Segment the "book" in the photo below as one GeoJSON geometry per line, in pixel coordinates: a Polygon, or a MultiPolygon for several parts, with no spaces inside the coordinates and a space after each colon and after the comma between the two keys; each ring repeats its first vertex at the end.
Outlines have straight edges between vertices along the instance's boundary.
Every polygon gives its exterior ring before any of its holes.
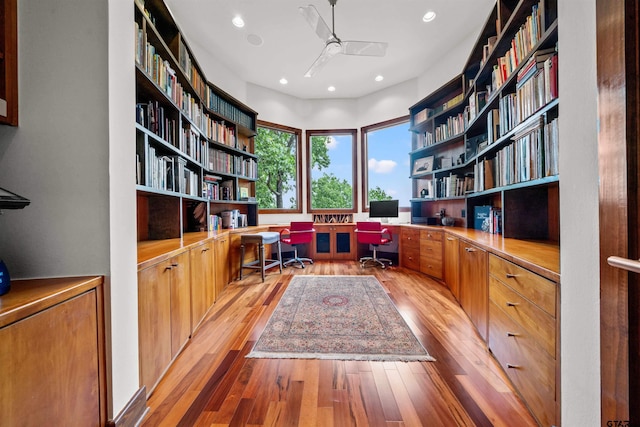
{"type": "Polygon", "coordinates": [[[474,229],[483,230],[483,228],[485,221],[489,221],[491,210],[491,206],[474,206],[474,229]]]}

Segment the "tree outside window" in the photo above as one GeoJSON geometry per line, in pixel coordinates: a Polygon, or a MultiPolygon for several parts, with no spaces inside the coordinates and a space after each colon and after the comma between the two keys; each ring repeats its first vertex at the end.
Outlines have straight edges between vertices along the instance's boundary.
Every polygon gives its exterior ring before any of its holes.
{"type": "Polygon", "coordinates": [[[307,131],[307,144],[309,156],[309,196],[308,207],[310,212],[324,210],[353,212],[355,208],[355,150],[356,130],[319,131],[307,131]]]}
{"type": "Polygon", "coordinates": [[[258,179],[256,183],[256,197],[260,211],[264,213],[287,212],[301,212],[300,199],[300,167],[299,154],[301,130],[265,122],[258,122],[257,133],[255,140],[255,153],[258,158],[258,179]]]}
{"type": "Polygon", "coordinates": [[[411,190],[412,186],[410,178],[409,158],[408,154],[411,150],[411,135],[409,131],[409,118],[407,116],[362,128],[362,161],[363,181],[363,211],[368,211],[369,201],[398,199],[400,207],[408,210],[410,206],[411,190]]]}

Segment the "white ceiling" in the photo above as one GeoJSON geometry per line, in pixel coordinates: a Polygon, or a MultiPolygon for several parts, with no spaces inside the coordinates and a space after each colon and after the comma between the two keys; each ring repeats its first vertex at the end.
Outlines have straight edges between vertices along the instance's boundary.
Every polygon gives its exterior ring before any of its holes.
{"type": "MultiPolygon", "coordinates": [[[[331,7],[328,0],[165,0],[197,58],[209,54],[242,80],[303,99],[336,98],[356,98],[422,75],[429,67],[449,50],[470,37],[475,40],[496,0],[338,0],[335,9],[335,33],[341,40],[353,40],[388,42],[386,57],[374,57],[337,55],[314,76],[305,79],[304,74],[323,49],[324,44],[299,12],[298,7],[313,4],[331,29],[331,7]],[[241,30],[233,26],[230,20],[236,15],[242,15],[246,24],[241,30]],[[422,17],[428,9],[437,12],[437,18],[429,23],[422,22],[422,17]],[[264,42],[260,47],[250,44],[247,37],[259,36],[264,42]],[[382,82],[375,82],[374,78],[379,74],[385,77],[382,82]],[[287,86],[278,82],[284,76],[288,81],[287,86]],[[331,85],[336,87],[335,93],[326,89],[331,85]]],[[[215,73],[205,68],[204,72],[208,77],[215,73]]]]}

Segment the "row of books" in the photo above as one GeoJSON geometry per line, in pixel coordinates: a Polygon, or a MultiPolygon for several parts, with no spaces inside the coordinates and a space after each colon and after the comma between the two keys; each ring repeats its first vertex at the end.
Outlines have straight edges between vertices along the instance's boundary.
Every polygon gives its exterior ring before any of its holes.
{"type": "Polygon", "coordinates": [[[435,179],[436,197],[440,198],[461,197],[473,192],[474,188],[474,177],[470,174],[465,174],[463,177],[453,173],[448,176],[435,179]]]}
{"type": "Polygon", "coordinates": [[[502,211],[500,208],[491,206],[474,206],[474,228],[486,232],[493,234],[502,234],[502,211]]]}
{"type": "Polygon", "coordinates": [[[251,158],[245,158],[221,151],[213,148],[209,148],[207,162],[209,171],[210,170],[221,173],[238,175],[253,179],[257,179],[257,163],[255,159],[251,158]]]}
{"type": "Polygon", "coordinates": [[[219,216],[214,214],[210,214],[208,220],[208,231],[218,231],[222,230],[222,218],[219,216]]]}
{"type": "Polygon", "coordinates": [[[469,104],[465,110],[467,115],[467,124],[474,120],[477,115],[485,106],[488,99],[488,91],[479,91],[472,93],[469,99],[469,104]]]}
{"type": "Polygon", "coordinates": [[[558,96],[557,80],[557,55],[553,54],[542,62],[538,63],[531,66],[533,71],[523,75],[523,79],[518,81],[516,88],[516,92],[518,101],[518,113],[519,121],[523,121],[545,105],[550,102],[558,96]]]}
{"type": "Polygon", "coordinates": [[[434,144],[433,133],[428,131],[426,132],[420,133],[416,135],[415,145],[415,149],[420,149],[431,145],[434,144]]]}
{"type": "Polygon", "coordinates": [[[467,123],[465,116],[462,112],[457,115],[448,117],[446,121],[438,126],[434,130],[435,142],[439,142],[445,140],[461,133],[464,131],[467,123]]]}
{"type": "Polygon", "coordinates": [[[542,12],[544,8],[543,0],[541,0],[538,4],[533,6],[531,15],[528,16],[523,24],[513,38],[509,49],[504,56],[498,58],[497,63],[493,66],[492,75],[492,91],[499,89],[510,76],[518,67],[524,58],[528,55],[539,40],[543,32],[542,23],[542,12]]]}
{"type": "Polygon", "coordinates": [[[205,136],[211,140],[230,146],[237,149],[238,147],[238,143],[236,135],[235,127],[227,125],[224,121],[212,119],[212,118],[205,114],[203,118],[202,129],[205,136]]]}
{"type": "Polygon", "coordinates": [[[205,106],[215,113],[224,117],[249,129],[255,129],[255,124],[252,116],[248,115],[237,107],[216,94],[208,85],[205,90],[203,102],[205,106]]]}
{"type": "Polygon", "coordinates": [[[199,195],[198,187],[199,175],[186,167],[186,160],[178,156],[168,156],[157,153],[154,147],[151,146],[148,148],[145,165],[146,169],[145,181],[144,185],[152,188],[195,196],[199,195]]]}
{"type": "Polygon", "coordinates": [[[176,139],[176,120],[167,115],[164,108],[160,106],[157,101],[150,101],[147,103],[136,103],[136,122],[166,141],[170,144],[175,145],[176,139]]]}
{"type": "Polygon", "coordinates": [[[189,156],[198,163],[205,163],[207,152],[206,147],[207,143],[200,138],[200,134],[190,126],[183,128],[181,134],[179,142],[178,149],[189,156]]]}
{"type": "Polygon", "coordinates": [[[204,88],[205,84],[204,80],[193,62],[185,44],[181,38],[179,43],[178,62],[186,78],[190,81],[192,86],[196,91],[201,98],[204,93],[204,88]]]}

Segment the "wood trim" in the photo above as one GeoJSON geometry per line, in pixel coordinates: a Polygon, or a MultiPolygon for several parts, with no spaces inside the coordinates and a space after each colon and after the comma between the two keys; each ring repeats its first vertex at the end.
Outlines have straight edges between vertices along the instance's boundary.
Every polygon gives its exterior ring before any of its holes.
{"type": "Polygon", "coordinates": [[[258,205],[258,214],[287,214],[302,213],[303,209],[302,186],[302,149],[303,145],[302,140],[302,129],[291,127],[261,120],[257,120],[257,127],[263,127],[292,133],[296,135],[298,140],[296,152],[296,199],[298,202],[298,209],[261,209],[258,205]]]}
{"type": "Polygon", "coordinates": [[[610,256],[637,257],[637,221],[638,209],[636,197],[637,187],[637,134],[637,48],[637,6],[633,0],[596,0],[597,27],[599,132],[598,144],[599,152],[600,201],[600,292],[601,382],[601,421],[603,425],[612,420],[630,421],[630,393],[629,312],[637,309],[629,299],[629,292],[630,276],[627,272],[609,266],[605,260],[610,256]]]}
{"type": "MultiPolygon", "coordinates": [[[[364,126],[360,129],[361,161],[361,195],[362,193],[361,208],[362,212],[369,212],[368,203],[368,157],[367,132],[382,129],[406,122],[410,125],[410,115],[406,115],[404,116],[388,120],[375,124],[364,126]]],[[[400,211],[407,212],[411,209],[406,207],[399,210],[400,211]]]]}
{"type": "Polygon", "coordinates": [[[306,130],[305,134],[307,157],[307,213],[327,213],[331,212],[340,213],[353,213],[357,212],[358,200],[358,192],[356,191],[358,183],[357,176],[357,129],[331,129],[327,130],[306,130]],[[353,205],[351,209],[312,209],[311,204],[311,196],[312,192],[311,177],[312,168],[311,161],[311,148],[310,137],[319,135],[352,135],[352,181],[353,205]]]}
{"type": "Polygon", "coordinates": [[[132,397],[127,404],[117,416],[113,420],[109,420],[106,424],[107,427],[133,427],[138,426],[148,412],[149,410],[146,399],[146,387],[142,386],[132,397]]]}

